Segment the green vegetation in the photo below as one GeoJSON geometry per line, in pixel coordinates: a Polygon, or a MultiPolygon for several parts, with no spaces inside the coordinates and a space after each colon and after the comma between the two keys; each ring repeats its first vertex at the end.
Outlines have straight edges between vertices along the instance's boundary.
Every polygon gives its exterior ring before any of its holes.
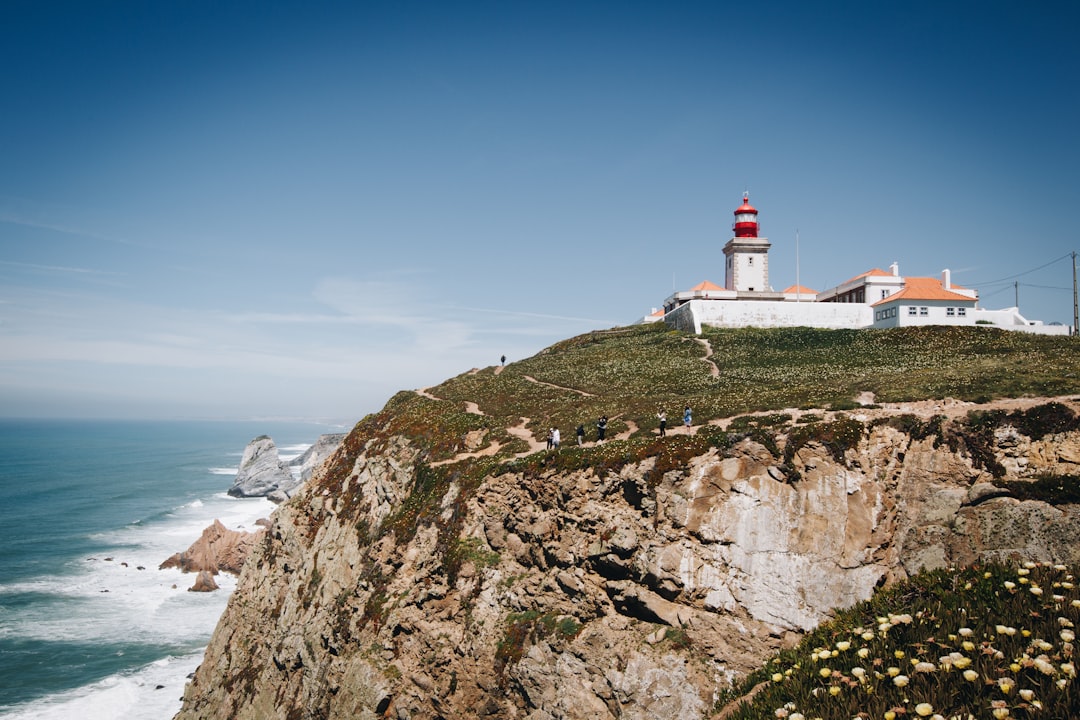
{"type": "Polygon", "coordinates": [[[879,403],[950,397],[979,403],[1000,397],[1063,395],[1080,391],[1080,358],[1074,338],[1030,335],[987,328],[937,326],[883,330],[822,330],[806,328],[748,329],[705,329],[700,340],[708,342],[719,374],[714,378],[698,337],[651,324],[591,333],[558,343],[535,356],[510,364],[496,375],[494,367],[459,376],[429,390],[445,404],[463,408],[466,401],[477,402],[489,427],[506,427],[529,417],[531,430],[540,438],[551,424],[560,427],[569,445],[576,425],[584,422],[591,440],[596,418],[605,413],[610,418],[609,437],[625,431],[631,420],[642,434],[655,434],[657,411],[664,409],[675,426],[685,404],[692,406],[697,426],[714,419],[792,407],[841,409],[857,407],[853,399],[862,392],[873,392],[879,403]]]}
{"type": "Polygon", "coordinates": [[[760,684],[758,692],[727,716],[729,720],[745,720],[777,717],[792,720],[827,720],[919,718],[1072,718],[1080,714],[1080,688],[1076,684],[1075,625],[1080,622],[1080,597],[1073,567],[1028,563],[1021,567],[994,566],[925,572],[876,595],[871,600],[838,613],[834,619],[807,635],[797,647],[781,652],[719,703],[732,705],[760,684]]]}
{"type": "Polygon", "coordinates": [[[496,650],[496,669],[501,675],[506,667],[519,661],[528,647],[545,639],[557,645],[560,640],[572,640],[580,631],[582,626],[572,617],[550,613],[542,614],[537,611],[510,614],[507,619],[507,627],[503,638],[496,650]]]}

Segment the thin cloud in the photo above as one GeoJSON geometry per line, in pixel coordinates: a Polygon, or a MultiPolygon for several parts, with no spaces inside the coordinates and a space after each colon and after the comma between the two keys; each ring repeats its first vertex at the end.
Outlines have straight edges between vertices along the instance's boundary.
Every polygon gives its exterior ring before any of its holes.
{"type": "Polygon", "coordinates": [[[0,265],[31,270],[55,273],[70,274],[83,274],[105,276],[116,276],[124,274],[119,272],[88,268],[65,266],[47,265],[0,260],[0,265]]]}
{"type": "Polygon", "coordinates": [[[9,210],[0,210],[0,223],[47,230],[73,236],[91,239],[109,243],[136,246],[138,243],[122,238],[106,235],[77,226],[58,222],[27,217],[9,210]]]}

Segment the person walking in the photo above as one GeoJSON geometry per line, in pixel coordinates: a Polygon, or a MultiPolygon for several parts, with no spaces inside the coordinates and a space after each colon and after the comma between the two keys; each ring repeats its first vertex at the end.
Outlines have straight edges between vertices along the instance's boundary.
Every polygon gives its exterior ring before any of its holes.
{"type": "Polygon", "coordinates": [[[666,437],[666,422],[667,424],[666,414],[662,409],[657,416],[659,420],[659,433],[660,437],[666,437]]]}
{"type": "Polygon", "coordinates": [[[547,450],[551,450],[553,446],[554,436],[554,428],[549,428],[549,431],[547,435],[547,450]]]}
{"type": "Polygon", "coordinates": [[[603,442],[605,438],[605,434],[608,421],[606,415],[600,417],[597,422],[597,442],[603,442]]]}
{"type": "Polygon", "coordinates": [[[692,423],[692,413],[690,405],[686,405],[684,411],[683,415],[683,419],[685,427],[689,429],[692,423]]]}
{"type": "Polygon", "coordinates": [[[552,428],[552,447],[554,451],[558,452],[560,445],[561,440],[560,433],[559,429],[557,428],[552,428]]]}
{"type": "Polygon", "coordinates": [[[584,441],[585,431],[584,424],[580,423],[576,430],[577,442],[579,446],[583,445],[584,441]]]}

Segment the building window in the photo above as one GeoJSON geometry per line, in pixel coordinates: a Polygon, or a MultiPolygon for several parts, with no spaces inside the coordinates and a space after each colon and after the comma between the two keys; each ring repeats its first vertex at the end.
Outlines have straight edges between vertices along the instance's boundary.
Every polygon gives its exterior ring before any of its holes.
{"type": "Polygon", "coordinates": [[[886,288],[885,288],[881,290],[881,298],[883,299],[889,296],[890,294],[890,290],[886,288]]]}
{"type": "Polygon", "coordinates": [[[917,308],[914,306],[909,306],[908,309],[908,314],[909,316],[913,316],[917,315],[917,308]]]}
{"type": "Polygon", "coordinates": [[[922,316],[928,316],[928,307],[924,306],[923,306],[919,308],[919,315],[922,316]]]}
{"type": "Polygon", "coordinates": [[[951,317],[955,316],[955,308],[951,307],[947,307],[946,310],[946,316],[951,317]]]}
{"type": "Polygon", "coordinates": [[[961,307],[957,309],[957,314],[962,317],[967,315],[966,314],[966,308],[962,307],[961,307]]]}

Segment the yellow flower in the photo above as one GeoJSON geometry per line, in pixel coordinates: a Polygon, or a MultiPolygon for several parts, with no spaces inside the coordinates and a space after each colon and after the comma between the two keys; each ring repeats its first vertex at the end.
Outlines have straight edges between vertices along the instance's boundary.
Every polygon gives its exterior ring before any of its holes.
{"type": "Polygon", "coordinates": [[[847,651],[850,647],[850,641],[841,641],[836,643],[836,648],[840,651],[847,651]]]}
{"type": "Polygon", "coordinates": [[[894,653],[894,657],[897,659],[903,659],[905,656],[905,652],[902,650],[896,650],[894,653]]]}
{"type": "Polygon", "coordinates": [[[1070,662],[1066,662],[1061,665],[1061,671],[1066,675],[1070,677],[1075,677],[1076,673],[1074,664],[1070,662]]]}
{"type": "Polygon", "coordinates": [[[784,676],[780,673],[773,673],[772,678],[773,682],[777,682],[777,683],[782,681],[784,676]]]}
{"type": "Polygon", "coordinates": [[[829,686],[829,691],[830,695],[834,696],[839,695],[841,691],[840,687],[836,685],[829,686]]]}
{"type": "Polygon", "coordinates": [[[1075,639],[1075,634],[1070,630],[1063,630],[1058,634],[1064,642],[1073,642],[1075,639]]]}
{"type": "Polygon", "coordinates": [[[832,670],[826,667],[819,670],[819,674],[822,678],[826,678],[830,677],[832,670]]]}
{"type": "Polygon", "coordinates": [[[1004,585],[1007,590],[1012,590],[1016,587],[1015,583],[1014,583],[1010,581],[1006,581],[1005,580],[1004,585]]]}
{"type": "Polygon", "coordinates": [[[1003,677],[998,680],[998,685],[1001,691],[1006,695],[1010,693],[1016,683],[1013,679],[1007,677],[1003,677]]]}
{"type": "Polygon", "coordinates": [[[896,712],[889,710],[891,711],[886,711],[884,714],[884,720],[895,720],[896,716],[896,712]]]}
{"type": "Polygon", "coordinates": [[[895,677],[900,674],[900,669],[894,666],[890,666],[886,671],[889,676],[895,677]]]}
{"type": "Polygon", "coordinates": [[[922,717],[926,717],[933,714],[933,706],[929,703],[919,703],[915,708],[916,714],[922,717]]]}

